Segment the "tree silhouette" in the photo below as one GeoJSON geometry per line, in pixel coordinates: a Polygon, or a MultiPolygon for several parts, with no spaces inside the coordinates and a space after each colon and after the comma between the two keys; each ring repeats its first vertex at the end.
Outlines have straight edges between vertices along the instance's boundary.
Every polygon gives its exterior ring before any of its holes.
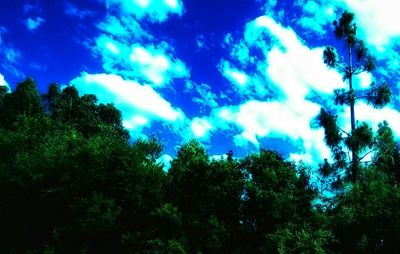
{"type": "MultiPolygon", "coordinates": [[[[325,130],[325,140],[332,149],[337,168],[341,168],[350,169],[349,175],[352,182],[356,183],[358,176],[359,161],[364,157],[359,155],[360,151],[372,144],[372,130],[364,123],[356,127],[355,104],[357,100],[363,99],[375,107],[378,108],[385,106],[390,100],[391,92],[387,83],[385,82],[378,84],[373,83],[368,91],[356,91],[353,84],[353,78],[358,75],[364,72],[371,72],[375,67],[372,57],[369,53],[363,41],[357,38],[357,27],[354,21],[354,14],[345,11],[338,21],[333,21],[335,37],[339,40],[343,41],[347,56],[339,58],[337,51],[333,46],[327,46],[323,54],[324,63],[328,66],[336,69],[343,74],[343,80],[348,82],[348,89],[338,89],[334,91],[336,105],[346,105],[350,107],[351,131],[347,132],[341,129],[336,122],[336,116],[332,113],[322,108],[319,117],[320,124],[325,130]],[[348,148],[351,152],[351,157],[350,168],[346,162],[346,153],[342,151],[344,146],[348,148]]],[[[324,163],[325,173],[327,173],[327,164],[324,163]]]]}

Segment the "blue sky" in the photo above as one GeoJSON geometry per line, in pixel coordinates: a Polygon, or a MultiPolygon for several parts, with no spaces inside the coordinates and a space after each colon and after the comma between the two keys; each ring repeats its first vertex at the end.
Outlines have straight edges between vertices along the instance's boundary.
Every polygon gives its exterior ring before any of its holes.
{"type": "MultiPolygon", "coordinates": [[[[221,155],[232,149],[237,157],[262,148],[278,150],[291,160],[317,164],[331,155],[323,140],[323,130],[314,124],[321,107],[333,107],[332,93],[334,89],[347,87],[340,73],[325,66],[322,57],[324,46],[342,47],[333,37],[331,24],[345,9],[355,13],[359,37],[363,39],[375,58],[378,67],[372,74],[362,74],[355,79],[355,87],[360,90],[368,88],[372,82],[388,81],[394,92],[393,103],[379,110],[361,102],[356,105],[356,118],[376,128],[379,122],[387,120],[396,136],[400,136],[400,119],[398,91],[399,78],[400,17],[397,13],[396,1],[356,0],[316,1],[237,0],[233,1],[217,0],[59,0],[1,0],[0,17],[0,84],[14,89],[16,84],[28,76],[37,80],[41,92],[46,92],[47,86],[54,81],[62,85],[74,85],[82,94],[89,93],[97,95],[99,102],[112,103],[122,111],[125,126],[134,138],[156,136],[165,147],[163,159],[168,161],[182,144],[194,137],[201,141],[212,155],[221,155]]],[[[349,113],[347,108],[336,107],[342,128],[349,128],[349,113]]]]}

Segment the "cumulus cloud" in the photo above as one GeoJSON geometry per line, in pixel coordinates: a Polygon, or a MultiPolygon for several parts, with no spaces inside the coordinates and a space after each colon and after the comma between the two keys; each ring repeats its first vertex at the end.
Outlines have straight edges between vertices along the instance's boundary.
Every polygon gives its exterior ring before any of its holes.
{"type": "MultiPolygon", "coordinates": [[[[324,143],[324,132],[321,128],[315,129],[309,125],[319,113],[321,105],[308,98],[312,95],[330,95],[334,89],[347,87],[339,73],[327,67],[322,61],[323,48],[310,48],[304,44],[303,40],[290,28],[283,26],[270,17],[262,16],[246,24],[243,40],[239,41],[240,47],[249,49],[246,54],[251,55],[250,51],[256,49],[264,55],[255,57],[252,62],[247,63],[247,69],[253,70],[250,75],[248,71],[236,69],[230,62],[223,62],[220,67],[221,73],[237,87],[246,86],[252,81],[250,77],[256,73],[268,82],[262,83],[265,90],[271,89],[277,94],[277,98],[271,98],[265,101],[248,97],[247,101],[241,104],[216,108],[211,115],[210,122],[213,127],[232,132],[239,131],[234,137],[235,145],[244,147],[250,144],[259,147],[262,138],[280,138],[286,140],[298,148],[298,152],[290,153],[290,159],[297,161],[301,160],[309,163],[317,163],[330,156],[330,151],[324,143]]],[[[247,90],[236,89],[238,93],[245,94],[247,90]]],[[[229,44],[233,44],[232,39],[228,39],[229,44]]],[[[241,57],[238,53],[231,55],[241,57]]],[[[234,44],[231,49],[236,49],[234,44]]],[[[238,58],[240,62],[245,60],[238,58]]]]}
{"type": "Polygon", "coordinates": [[[196,117],[192,120],[191,124],[191,128],[192,132],[196,138],[204,139],[208,139],[209,138],[209,134],[213,127],[206,118],[202,118],[196,117]]]}
{"type": "Polygon", "coordinates": [[[132,46],[129,58],[130,62],[136,67],[145,78],[153,83],[158,86],[169,83],[172,78],[178,78],[187,76],[188,72],[185,65],[179,60],[174,60],[170,56],[166,55],[164,51],[159,49],[152,45],[145,47],[137,44],[132,46]]]}
{"type": "Polygon", "coordinates": [[[82,73],[82,75],[69,82],[77,88],[80,93],[87,94],[95,94],[100,103],[113,103],[122,112],[123,122],[124,126],[131,130],[140,130],[144,127],[148,126],[153,121],[158,121],[169,124],[173,124],[184,120],[185,116],[181,110],[175,108],[151,87],[147,85],[142,85],[135,81],[129,80],[125,80],[121,77],[115,74],[94,74],[82,73]]]}
{"type": "MultiPolygon", "coordinates": [[[[324,143],[323,130],[311,128],[310,124],[318,114],[321,105],[309,99],[310,95],[331,95],[334,89],[347,87],[338,72],[332,69],[328,69],[322,61],[323,48],[308,48],[292,29],[284,27],[268,16],[262,16],[249,23],[246,27],[245,38],[249,45],[261,46],[266,58],[265,76],[271,81],[272,86],[280,91],[280,95],[276,101],[263,102],[252,100],[238,106],[226,108],[219,113],[221,118],[234,124],[242,131],[239,135],[235,136],[235,142],[239,145],[245,145],[247,141],[259,146],[260,137],[279,137],[288,138],[299,148],[300,152],[291,154],[290,159],[316,163],[325,157],[329,157],[330,152],[324,143]],[[270,46],[265,47],[257,41],[261,38],[269,38],[272,42],[270,46]]],[[[399,119],[400,113],[395,109],[388,107],[381,109],[376,109],[360,101],[356,106],[356,116],[358,121],[365,121],[376,129],[378,124],[386,120],[398,136],[400,127],[395,119],[399,119]]],[[[374,80],[372,74],[364,73],[354,78],[354,85],[361,89],[368,88],[374,80]]],[[[344,107],[339,116],[341,125],[349,130],[350,116],[349,109],[344,107]]]]}
{"type": "Polygon", "coordinates": [[[139,19],[145,18],[153,22],[163,22],[167,20],[170,15],[181,15],[183,12],[183,4],[181,0],[104,0],[108,8],[115,6],[118,6],[123,14],[132,15],[139,19]]]}
{"type": "Polygon", "coordinates": [[[355,17],[359,28],[359,32],[361,32],[367,43],[375,46],[378,50],[383,51],[385,46],[389,46],[394,40],[400,38],[400,28],[398,25],[400,22],[400,17],[398,14],[398,2],[394,0],[384,0],[380,1],[370,0],[344,0],[344,1],[348,8],[355,13],[355,17]]]}
{"type": "Polygon", "coordinates": [[[245,88],[249,81],[249,78],[246,73],[243,72],[231,66],[229,62],[225,61],[223,61],[220,67],[222,73],[225,78],[226,78],[236,86],[240,88],[245,88]]]}
{"type": "Polygon", "coordinates": [[[262,16],[249,23],[246,32],[247,40],[253,42],[260,38],[260,34],[268,33],[274,42],[270,48],[263,48],[266,56],[266,66],[265,73],[272,82],[274,86],[280,90],[283,98],[286,98],[288,103],[298,100],[303,100],[312,92],[316,92],[326,94],[332,93],[334,89],[347,87],[342,80],[341,75],[333,69],[329,69],[322,61],[323,47],[309,48],[304,43],[291,28],[286,28],[277,23],[271,18],[266,16],[262,16]]]}
{"type": "Polygon", "coordinates": [[[267,88],[265,80],[261,74],[256,70],[251,73],[247,73],[246,71],[237,69],[233,64],[226,60],[223,60],[219,66],[219,69],[222,75],[233,85],[233,89],[241,96],[247,98],[264,98],[271,93],[267,88]]]}
{"type": "Polygon", "coordinates": [[[127,79],[132,79],[152,85],[154,87],[167,87],[174,79],[187,78],[190,74],[188,68],[183,62],[174,56],[174,48],[167,42],[156,39],[150,32],[143,28],[143,14],[160,21],[165,21],[168,17],[171,10],[182,8],[182,3],[179,1],[132,0],[128,1],[114,0],[105,0],[107,5],[110,9],[107,14],[106,18],[96,26],[100,29],[100,33],[94,41],[93,52],[102,59],[103,67],[106,72],[120,75],[127,79]],[[117,14],[111,6],[120,8],[123,11],[117,14]]]}
{"type": "Polygon", "coordinates": [[[323,142],[323,131],[320,129],[310,129],[310,121],[319,113],[320,105],[305,100],[294,103],[275,101],[268,102],[252,100],[238,106],[229,106],[217,109],[215,113],[219,121],[227,122],[236,126],[242,132],[234,137],[235,144],[239,146],[247,146],[249,142],[258,147],[261,145],[259,139],[265,137],[290,139],[295,144],[300,144],[300,150],[307,156],[300,156],[297,154],[292,154],[293,158],[298,159],[301,157],[304,162],[313,162],[312,158],[321,160],[326,157],[329,157],[329,151],[323,142]]]}
{"type": "Polygon", "coordinates": [[[176,78],[183,78],[189,76],[189,71],[184,63],[178,59],[176,59],[168,51],[172,50],[167,43],[162,43],[158,45],[150,44],[144,46],[138,43],[128,44],[117,40],[110,36],[103,35],[97,38],[95,51],[102,57],[103,63],[103,67],[107,72],[116,73],[130,79],[136,79],[140,81],[148,82],[156,87],[163,87],[171,83],[172,80],[176,78]]]}
{"type": "MultiPolygon", "coordinates": [[[[388,122],[389,125],[397,138],[400,138],[400,121],[397,120],[400,119],[400,112],[395,109],[389,105],[381,109],[377,109],[363,101],[359,101],[355,107],[355,114],[357,122],[365,122],[376,131],[378,127],[378,124],[384,121],[388,122]]],[[[351,109],[347,108],[341,112],[340,112],[338,120],[340,125],[341,125],[345,128],[350,129],[350,110],[351,109]]]]}
{"type": "Polygon", "coordinates": [[[297,0],[294,4],[302,8],[301,18],[297,19],[297,24],[304,29],[304,33],[312,33],[312,35],[324,35],[328,32],[332,31],[331,22],[339,17],[342,11],[346,9],[354,13],[359,35],[377,53],[376,57],[380,59],[389,58],[396,50],[393,49],[398,43],[400,36],[400,29],[397,25],[400,21],[400,17],[397,10],[398,3],[393,0],[385,0],[381,1],[369,0],[342,0],[338,1],[318,0],[307,1],[305,0],[297,0]]]}
{"type": "Polygon", "coordinates": [[[336,17],[336,15],[341,4],[339,0],[333,3],[334,2],[326,0],[317,0],[311,1],[301,0],[297,0],[295,3],[296,6],[300,6],[302,9],[302,13],[300,18],[296,20],[297,24],[304,29],[306,33],[310,33],[314,36],[317,35],[321,36],[325,35],[327,31],[331,30],[327,28],[332,22],[336,17]]]}
{"type": "Polygon", "coordinates": [[[6,86],[9,90],[10,88],[3,75],[0,73],[0,86],[6,86]]]}
{"type": "MultiPolygon", "coordinates": [[[[118,74],[127,79],[132,79],[148,83],[154,87],[164,87],[170,84],[173,79],[181,78],[185,78],[189,76],[189,71],[185,64],[180,60],[174,57],[174,50],[172,46],[165,41],[156,40],[154,36],[142,27],[142,22],[136,17],[125,13],[115,14],[110,10],[105,19],[97,25],[101,32],[96,38],[92,49],[95,54],[102,58],[103,63],[103,67],[106,72],[118,74]]],[[[149,1],[145,2],[129,1],[133,5],[138,4],[151,8],[158,1],[149,1]]],[[[129,2],[121,1],[107,1],[108,4],[113,5],[117,4],[122,9],[129,2]]]]}
{"type": "Polygon", "coordinates": [[[34,18],[28,18],[25,22],[25,24],[28,29],[28,30],[33,31],[37,29],[38,29],[38,28],[41,24],[45,22],[46,21],[42,18],[40,17],[36,17],[34,18]]]}

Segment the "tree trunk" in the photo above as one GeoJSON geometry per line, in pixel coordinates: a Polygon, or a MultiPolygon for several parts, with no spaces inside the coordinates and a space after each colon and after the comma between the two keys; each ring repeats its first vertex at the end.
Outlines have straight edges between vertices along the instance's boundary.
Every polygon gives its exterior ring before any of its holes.
{"type": "MultiPolygon", "coordinates": [[[[350,45],[349,48],[349,90],[351,98],[350,99],[350,104],[351,124],[351,138],[355,138],[353,136],[355,128],[356,128],[355,123],[355,96],[352,84],[353,69],[352,68],[352,45],[350,45]]],[[[351,174],[351,180],[354,184],[357,180],[358,168],[358,155],[356,149],[354,145],[352,145],[351,150],[352,155],[351,174]]],[[[351,143],[354,144],[354,142],[351,143]]]]}

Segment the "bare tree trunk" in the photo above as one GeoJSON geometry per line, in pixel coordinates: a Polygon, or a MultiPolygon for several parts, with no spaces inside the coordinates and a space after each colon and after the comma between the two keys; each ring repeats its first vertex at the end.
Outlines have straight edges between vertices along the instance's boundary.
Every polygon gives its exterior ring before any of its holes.
{"type": "MultiPolygon", "coordinates": [[[[353,88],[352,83],[353,70],[352,65],[352,45],[350,45],[349,50],[349,81],[350,101],[351,126],[351,133],[352,137],[350,138],[353,138],[354,131],[356,127],[355,124],[355,97],[353,88]]],[[[358,162],[358,155],[355,147],[352,145],[351,149],[352,154],[351,175],[351,180],[354,184],[357,180],[358,162]]]]}

